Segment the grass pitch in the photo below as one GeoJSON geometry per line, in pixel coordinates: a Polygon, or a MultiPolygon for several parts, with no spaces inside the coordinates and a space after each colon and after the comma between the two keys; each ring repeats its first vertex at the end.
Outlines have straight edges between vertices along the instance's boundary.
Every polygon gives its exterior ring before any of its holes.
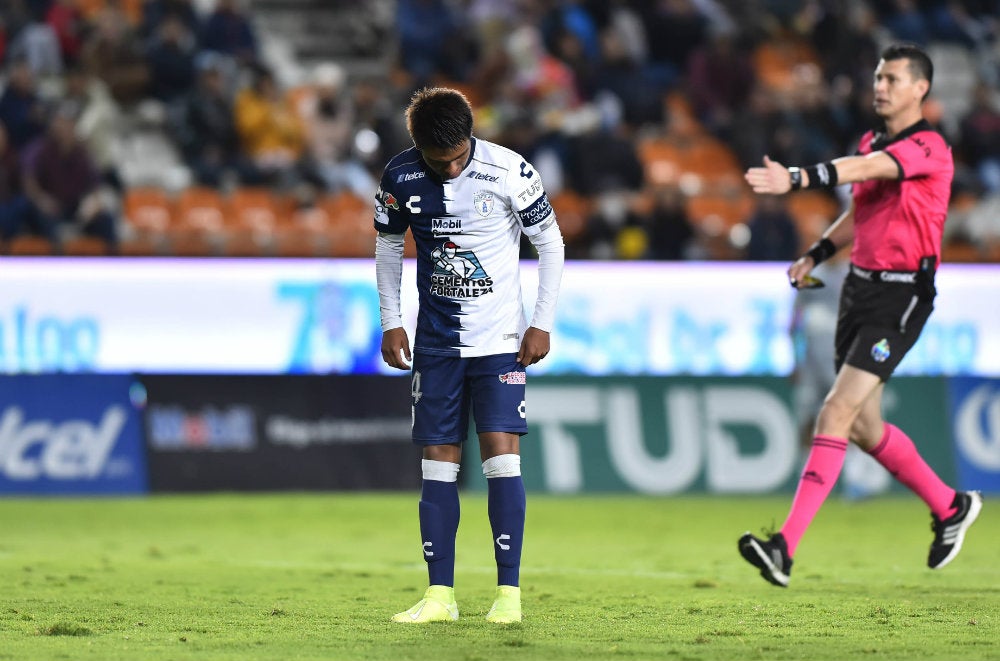
{"type": "Polygon", "coordinates": [[[484,496],[463,493],[456,587],[462,618],[455,623],[424,626],[392,625],[388,617],[419,599],[426,581],[416,524],[417,494],[159,496],[140,499],[0,499],[0,660],[377,660],[462,661],[626,659],[746,660],[759,659],[1000,659],[1000,509],[988,500],[957,561],[939,572],[925,569],[930,517],[914,497],[851,503],[830,499],[799,549],[789,590],[768,585],[737,555],[736,540],[743,531],[783,520],[789,498],[529,496],[528,524],[522,580],[525,620],[521,625],[487,625],[483,618],[491,603],[495,574],[484,496]]]}

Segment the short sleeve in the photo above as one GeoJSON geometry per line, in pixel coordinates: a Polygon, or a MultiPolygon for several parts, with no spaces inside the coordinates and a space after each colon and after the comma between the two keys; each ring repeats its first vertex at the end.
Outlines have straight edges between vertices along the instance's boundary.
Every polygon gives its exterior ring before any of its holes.
{"type": "Polygon", "coordinates": [[[375,203],[374,226],[378,232],[390,234],[404,234],[409,226],[408,214],[402,212],[397,198],[387,186],[386,182],[392,180],[384,174],[375,195],[375,203]]]}
{"type": "Polygon", "coordinates": [[[931,132],[920,132],[888,146],[883,150],[890,154],[898,164],[902,173],[902,179],[910,179],[925,176],[949,168],[951,160],[951,149],[939,134],[931,132]]]}

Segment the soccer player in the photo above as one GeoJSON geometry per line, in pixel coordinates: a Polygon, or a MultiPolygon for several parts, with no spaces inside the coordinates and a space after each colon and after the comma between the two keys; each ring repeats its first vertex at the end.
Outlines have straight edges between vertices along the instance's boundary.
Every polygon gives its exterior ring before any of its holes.
{"type": "Polygon", "coordinates": [[[787,588],[794,553],[810,522],[828,496],[841,471],[849,440],[859,445],[928,505],[934,534],[927,565],[934,570],[945,566],[959,554],[966,532],[980,513],[983,497],[977,492],[958,492],[946,485],[924,461],[905,432],[882,420],[881,403],[885,383],[917,338],[933,309],[935,272],[939,260],[954,168],[950,147],[923,117],[922,104],[932,88],[933,63],[919,47],[899,43],[884,50],[874,73],[874,110],[885,125],[862,136],[857,154],[802,168],[785,166],[764,156],[763,167],[749,168],[744,177],[757,194],[782,194],[804,188],[826,188],[853,183],[853,202],[822,236],[787,272],[792,287],[807,286],[810,270],[853,240],[850,271],[842,287],[835,341],[836,379],[817,416],[813,442],[789,513],[780,531],[763,540],[747,532],[739,539],[739,551],[770,583],[787,588]]]}
{"type": "Polygon", "coordinates": [[[391,618],[394,622],[415,623],[456,620],[459,616],[454,591],[455,538],[459,521],[458,473],[470,406],[475,420],[483,469],[488,485],[488,511],[498,572],[496,598],[485,619],[498,624],[522,621],[519,574],[525,515],[525,494],[520,470],[519,437],[526,433],[525,402],[526,368],[547,356],[564,259],[563,239],[537,170],[517,153],[473,136],[473,110],[462,92],[445,88],[426,88],[415,93],[406,111],[407,128],[415,146],[393,157],[385,169],[375,198],[376,268],[383,330],[382,357],[390,367],[411,370],[411,347],[401,319],[400,295],[404,234],[409,228],[416,243],[419,310],[412,352],[412,440],[423,448],[423,479],[419,515],[423,554],[428,569],[429,586],[420,602],[391,618]],[[538,252],[538,292],[530,326],[524,316],[519,272],[520,235],[526,235],[538,252]]]}

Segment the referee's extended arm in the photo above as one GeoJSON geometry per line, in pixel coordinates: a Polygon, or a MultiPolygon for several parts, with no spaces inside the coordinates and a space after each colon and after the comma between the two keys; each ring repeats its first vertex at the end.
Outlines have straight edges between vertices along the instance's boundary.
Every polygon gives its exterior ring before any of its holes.
{"type": "Polygon", "coordinates": [[[745,179],[755,193],[780,195],[802,188],[828,188],[836,185],[857,182],[872,179],[898,179],[902,175],[897,161],[884,151],[878,151],[864,156],[859,155],[842,157],[829,162],[802,168],[788,168],[764,155],[762,167],[749,168],[745,174],[745,179]],[[818,176],[822,172],[823,180],[818,176]]]}

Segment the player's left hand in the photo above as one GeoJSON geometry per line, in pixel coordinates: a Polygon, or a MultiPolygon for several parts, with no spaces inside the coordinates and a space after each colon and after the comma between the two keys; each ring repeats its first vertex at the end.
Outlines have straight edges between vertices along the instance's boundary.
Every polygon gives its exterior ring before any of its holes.
{"type": "Polygon", "coordinates": [[[529,327],[524,334],[517,357],[517,362],[526,367],[535,364],[541,360],[549,353],[550,347],[550,333],[534,327],[529,327]]]}
{"type": "Polygon", "coordinates": [[[773,194],[778,195],[788,193],[791,188],[791,184],[788,169],[780,163],[770,159],[766,154],[763,159],[763,167],[749,168],[745,174],[745,179],[756,194],[773,194]]]}

